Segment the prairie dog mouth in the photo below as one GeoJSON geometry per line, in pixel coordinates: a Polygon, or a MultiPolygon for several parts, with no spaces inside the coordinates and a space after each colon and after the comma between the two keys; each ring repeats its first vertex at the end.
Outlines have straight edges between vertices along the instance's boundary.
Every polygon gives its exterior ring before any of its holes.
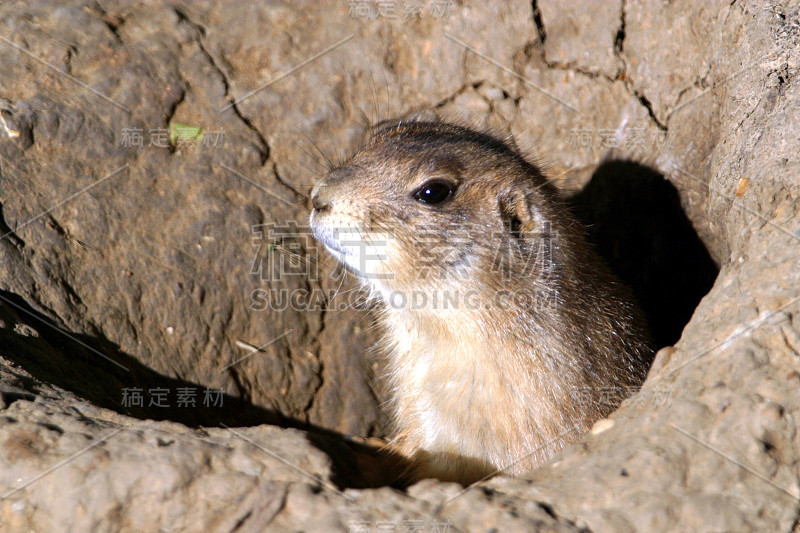
{"type": "Polygon", "coordinates": [[[336,226],[322,223],[312,218],[312,226],[314,237],[323,244],[328,251],[341,263],[353,270],[358,276],[368,279],[385,279],[387,276],[385,264],[389,258],[388,254],[393,238],[385,233],[379,233],[365,232],[355,225],[351,224],[336,226]]]}

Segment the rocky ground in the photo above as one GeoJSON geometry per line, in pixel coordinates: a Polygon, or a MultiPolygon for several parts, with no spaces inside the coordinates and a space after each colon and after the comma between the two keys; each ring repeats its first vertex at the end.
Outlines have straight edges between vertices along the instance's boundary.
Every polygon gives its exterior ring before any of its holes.
{"type": "Polygon", "coordinates": [[[800,221],[800,140],[800,3],[600,1],[586,3],[346,2],[307,3],[116,2],[70,1],[0,3],[0,509],[0,531],[661,531],[800,531],[800,221]],[[375,122],[423,106],[508,136],[543,165],[591,227],[590,236],[641,299],[661,348],[644,388],[552,463],[523,479],[498,477],[468,488],[428,480],[403,491],[388,487],[364,489],[350,435],[385,436],[376,361],[365,355],[375,340],[368,308],[353,300],[353,286],[304,235],[309,190],[327,165],[352,151],[375,122]],[[293,305],[266,299],[271,293],[301,296],[293,305]]]}

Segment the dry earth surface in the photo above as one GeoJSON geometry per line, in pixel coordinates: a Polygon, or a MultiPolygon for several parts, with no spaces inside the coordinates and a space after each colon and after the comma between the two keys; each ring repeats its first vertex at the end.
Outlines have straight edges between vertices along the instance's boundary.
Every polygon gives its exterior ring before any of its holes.
{"type": "Polygon", "coordinates": [[[276,2],[82,1],[0,2],[0,465],[0,531],[662,531],[800,531],[800,160],[800,17],[798,2],[439,2],[276,2]],[[354,285],[297,233],[309,214],[308,193],[325,166],[355,149],[371,123],[423,106],[508,136],[540,162],[591,225],[591,237],[641,298],[661,348],[643,389],[553,462],[524,479],[498,477],[468,488],[427,480],[405,490],[363,487],[353,449],[342,435],[385,436],[377,362],[366,354],[375,340],[368,309],[348,304],[354,285]],[[284,306],[264,305],[267,292],[330,294],[339,289],[340,297],[284,306]]]}

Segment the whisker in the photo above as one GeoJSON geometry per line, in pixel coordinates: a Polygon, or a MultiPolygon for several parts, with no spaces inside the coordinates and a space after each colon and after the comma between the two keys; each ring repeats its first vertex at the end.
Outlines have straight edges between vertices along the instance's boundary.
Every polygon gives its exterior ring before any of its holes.
{"type": "MultiPolygon", "coordinates": [[[[386,112],[384,115],[383,120],[387,120],[389,117],[391,109],[391,105],[390,101],[391,97],[390,93],[390,89],[386,75],[385,69],[381,69],[382,74],[384,79],[386,91],[386,112]]],[[[377,120],[376,123],[377,125],[377,120]]]]}
{"type": "Polygon", "coordinates": [[[367,65],[369,69],[370,73],[370,84],[372,91],[373,100],[375,111],[375,116],[371,121],[375,123],[378,119],[380,112],[378,108],[377,95],[376,86],[375,86],[373,73],[370,62],[367,65]]]}
{"type": "MultiPolygon", "coordinates": [[[[311,153],[304,149],[301,143],[297,143],[297,147],[319,166],[323,169],[324,173],[325,172],[329,171],[329,168],[327,167],[314,156],[311,153]]],[[[319,171],[315,171],[315,173],[317,172],[319,171]]]]}
{"type": "Polygon", "coordinates": [[[302,134],[312,145],[328,162],[331,166],[326,170],[330,170],[336,167],[333,162],[320,148],[306,133],[296,129],[296,131],[302,134]]]}
{"type": "Polygon", "coordinates": [[[333,303],[333,302],[338,295],[346,277],[346,275],[343,275],[337,288],[334,293],[334,295],[330,298],[329,303],[329,304],[333,303]]]}

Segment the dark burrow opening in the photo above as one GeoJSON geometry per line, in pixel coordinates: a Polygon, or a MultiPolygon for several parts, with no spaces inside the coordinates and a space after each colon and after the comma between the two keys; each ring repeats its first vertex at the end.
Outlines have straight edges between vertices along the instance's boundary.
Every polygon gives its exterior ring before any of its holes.
{"type": "Polygon", "coordinates": [[[656,170],[635,162],[612,160],[600,165],[584,188],[569,199],[572,210],[587,229],[587,238],[620,279],[631,288],[646,317],[656,349],[676,343],[700,301],[710,290],[718,274],[718,268],[682,208],[677,189],[656,170]]]}

